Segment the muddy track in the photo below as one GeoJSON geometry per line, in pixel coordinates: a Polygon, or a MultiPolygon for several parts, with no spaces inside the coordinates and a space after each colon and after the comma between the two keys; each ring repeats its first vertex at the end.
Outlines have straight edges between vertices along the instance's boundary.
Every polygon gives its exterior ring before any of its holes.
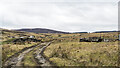
{"type": "MultiPolygon", "coordinates": [[[[21,54],[17,54],[12,56],[8,59],[7,60],[4,64],[4,67],[10,67],[15,68],[16,66],[20,66],[24,67],[22,63],[22,59],[23,60],[25,55],[31,51],[38,46],[40,46],[40,43],[39,45],[35,45],[28,48],[26,48],[22,50],[19,52],[17,52],[21,54]]],[[[36,64],[43,68],[47,67],[45,66],[50,66],[48,67],[53,68],[53,65],[47,60],[46,59],[43,55],[43,53],[46,47],[47,47],[52,43],[50,42],[46,44],[45,42],[46,45],[41,47],[35,51],[35,54],[33,55],[36,63],[38,63],[36,64]]]]}
{"type": "Polygon", "coordinates": [[[30,51],[38,45],[33,45],[35,46],[27,47],[16,53],[7,59],[3,66],[7,67],[5,66],[9,67],[16,66],[18,65],[19,66],[20,61],[23,59],[24,55],[30,51]]]}
{"type": "Polygon", "coordinates": [[[34,56],[37,61],[38,59],[37,63],[41,65],[39,66],[52,66],[49,61],[47,61],[45,57],[44,58],[43,53],[46,47],[48,47],[50,45],[50,41],[46,46],[44,46],[36,51],[34,56]]]}

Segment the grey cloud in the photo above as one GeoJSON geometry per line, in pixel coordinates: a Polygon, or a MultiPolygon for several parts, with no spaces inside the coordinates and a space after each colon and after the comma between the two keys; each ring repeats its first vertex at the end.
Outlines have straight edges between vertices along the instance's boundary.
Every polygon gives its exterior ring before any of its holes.
{"type": "MultiPolygon", "coordinates": [[[[117,6],[116,0],[109,0],[110,2],[107,2],[108,0],[104,1],[103,0],[99,0],[95,2],[94,1],[96,0],[91,0],[93,1],[89,2],[89,0],[85,0],[88,1],[84,3],[80,1],[81,2],[71,3],[67,3],[72,1],[69,1],[65,2],[65,0],[61,0],[64,2],[59,3],[59,1],[56,3],[54,0],[50,2],[46,0],[47,3],[42,3],[37,0],[33,1],[34,0],[24,0],[18,1],[12,0],[7,2],[7,0],[1,1],[4,1],[0,3],[2,3],[0,6],[4,6],[4,8],[1,8],[0,13],[0,15],[4,16],[4,21],[2,26],[0,27],[19,28],[32,27],[49,28],[58,30],[69,31],[73,32],[76,31],[86,31],[103,30],[110,30],[117,29],[116,24],[117,26],[117,19],[118,15],[117,10],[118,7],[117,6]],[[99,2],[99,1],[103,1],[103,2],[99,2]],[[95,3],[90,3],[92,2],[94,2],[95,3]],[[54,3],[51,3],[52,2],[54,3]],[[4,11],[1,11],[2,10],[4,11]],[[90,28],[92,29],[89,29],[90,28]]],[[[79,0],[74,0],[77,1],[79,0]]]]}

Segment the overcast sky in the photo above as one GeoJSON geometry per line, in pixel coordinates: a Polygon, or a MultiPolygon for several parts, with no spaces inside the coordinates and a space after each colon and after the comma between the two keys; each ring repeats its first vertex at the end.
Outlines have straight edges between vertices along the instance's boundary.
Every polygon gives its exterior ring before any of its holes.
{"type": "Polygon", "coordinates": [[[89,32],[98,31],[113,30],[117,30],[118,28],[118,1],[120,0],[0,0],[0,27],[10,29],[28,28],[46,28],[63,31],[72,32],[80,32],[85,31],[89,32]]]}

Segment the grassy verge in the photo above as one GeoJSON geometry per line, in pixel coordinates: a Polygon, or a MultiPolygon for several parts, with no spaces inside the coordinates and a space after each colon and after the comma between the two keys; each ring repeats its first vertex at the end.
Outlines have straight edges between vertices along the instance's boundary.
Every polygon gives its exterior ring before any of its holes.
{"type": "Polygon", "coordinates": [[[118,42],[102,42],[98,43],[94,42],[62,42],[60,43],[52,44],[48,47],[46,49],[44,53],[46,56],[50,58],[50,62],[51,60],[52,62],[57,64],[59,66],[115,66],[117,65],[118,57],[118,42]]]}

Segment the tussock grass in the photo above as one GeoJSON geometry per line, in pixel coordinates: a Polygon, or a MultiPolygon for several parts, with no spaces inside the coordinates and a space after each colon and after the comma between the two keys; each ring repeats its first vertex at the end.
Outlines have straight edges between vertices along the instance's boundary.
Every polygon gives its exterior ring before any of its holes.
{"type": "Polygon", "coordinates": [[[59,43],[51,44],[49,47],[48,46],[44,53],[46,56],[50,58],[50,62],[51,60],[52,62],[57,64],[59,66],[117,66],[118,56],[118,42],[102,42],[98,43],[94,42],[63,42],[59,43]]]}

